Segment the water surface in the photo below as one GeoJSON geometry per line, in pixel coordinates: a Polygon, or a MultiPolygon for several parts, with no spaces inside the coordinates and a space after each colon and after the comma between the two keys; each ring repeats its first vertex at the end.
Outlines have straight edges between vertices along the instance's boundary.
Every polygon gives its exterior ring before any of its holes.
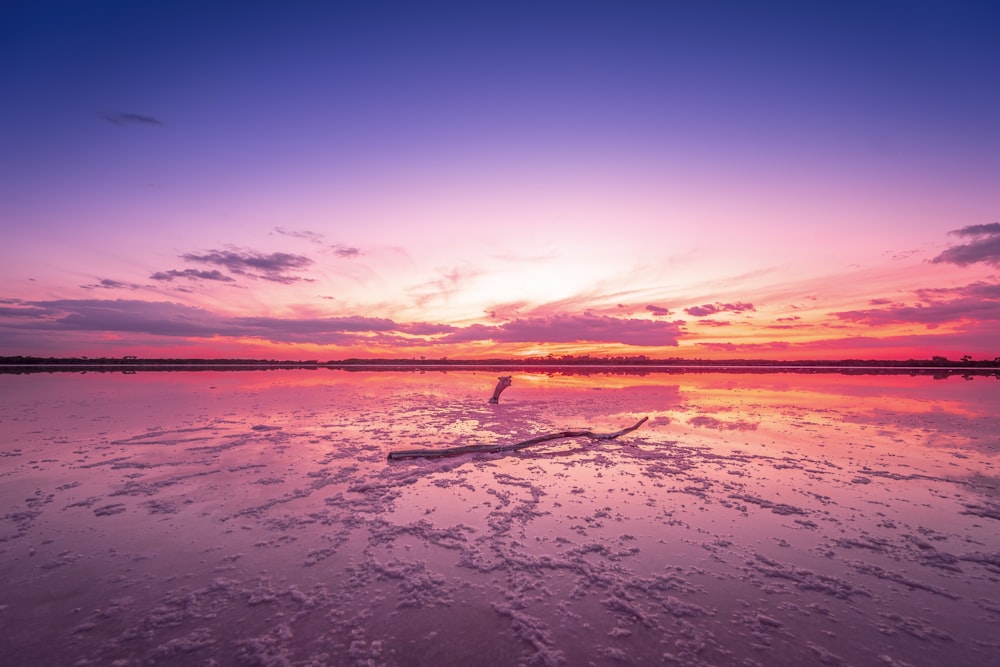
{"type": "Polygon", "coordinates": [[[0,620],[0,650],[11,665],[520,665],[1000,665],[1000,471],[1000,385],[995,378],[781,373],[593,374],[517,373],[498,405],[487,405],[497,376],[487,372],[281,371],[0,375],[0,620]],[[515,453],[389,462],[388,451],[517,441],[566,429],[616,431],[649,416],[641,429],[615,440],[561,439],[515,453]]]}

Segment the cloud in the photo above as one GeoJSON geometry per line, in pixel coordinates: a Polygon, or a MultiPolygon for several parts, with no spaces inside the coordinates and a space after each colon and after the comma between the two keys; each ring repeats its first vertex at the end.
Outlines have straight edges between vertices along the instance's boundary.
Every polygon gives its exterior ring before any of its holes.
{"type": "Polygon", "coordinates": [[[945,323],[969,321],[1000,321],[1000,284],[976,282],[961,287],[951,288],[926,288],[915,292],[921,301],[912,305],[893,303],[879,308],[836,312],[832,315],[843,321],[873,325],[900,324],[921,324],[933,329],[945,323]]]}
{"type": "Polygon", "coordinates": [[[805,324],[801,322],[802,318],[799,316],[785,316],[776,318],[775,323],[776,324],[764,325],[768,330],[791,330],[803,328],[808,328],[812,325],[805,324]]]}
{"type": "Polygon", "coordinates": [[[737,344],[733,343],[705,342],[698,343],[698,347],[704,348],[714,352],[725,352],[729,353],[740,352],[782,352],[792,347],[788,342],[780,341],[773,341],[765,343],[745,343],[737,344]]]}
{"type": "MultiPolygon", "coordinates": [[[[16,307],[0,307],[0,318],[42,318],[51,315],[51,310],[33,305],[24,304],[16,307]]],[[[0,301],[0,303],[14,303],[14,301],[5,301],[0,301]]]]}
{"type": "Polygon", "coordinates": [[[442,338],[440,342],[453,343],[490,340],[499,343],[567,343],[580,342],[613,343],[638,346],[677,346],[680,328],[677,322],[665,322],[642,319],[629,319],[585,314],[581,315],[561,315],[516,319],[498,326],[474,324],[442,338]]]}
{"type": "Polygon", "coordinates": [[[960,236],[969,236],[976,237],[986,235],[1000,234],[1000,222],[993,222],[995,223],[972,225],[956,230],[952,230],[949,234],[960,236]]]}
{"type": "MultiPolygon", "coordinates": [[[[390,319],[361,316],[329,317],[232,317],[194,306],[168,301],[77,299],[42,301],[12,301],[0,307],[0,330],[21,335],[34,331],[51,333],[96,332],[143,334],[166,337],[206,339],[226,338],[266,340],[277,343],[304,343],[324,345],[353,345],[376,344],[381,346],[434,345],[479,341],[493,341],[497,343],[599,343],[639,346],[677,346],[683,322],[583,314],[578,315],[562,314],[517,318],[496,326],[477,324],[462,327],[432,322],[397,322],[390,319]]],[[[185,271],[166,280],[190,277],[185,271]]]]}
{"type": "Polygon", "coordinates": [[[226,326],[239,333],[235,335],[263,338],[274,342],[326,344],[350,344],[358,341],[362,334],[377,334],[392,333],[398,329],[398,325],[390,319],[357,316],[350,317],[285,319],[268,317],[245,317],[233,318],[225,322],[226,326]]]}
{"type": "Polygon", "coordinates": [[[360,250],[355,247],[350,247],[339,244],[335,244],[330,246],[338,257],[346,258],[355,257],[360,254],[360,250]]]}
{"type": "Polygon", "coordinates": [[[224,282],[235,282],[233,278],[216,269],[206,271],[194,269],[186,269],[184,270],[172,270],[156,272],[150,276],[151,279],[161,281],[172,281],[176,278],[183,278],[191,280],[204,280],[224,282]]]}
{"type": "Polygon", "coordinates": [[[456,327],[450,325],[431,323],[409,323],[407,324],[400,324],[396,326],[400,332],[415,336],[432,336],[450,333],[456,331],[456,327]]]}
{"type": "Polygon", "coordinates": [[[671,312],[666,308],[660,306],[654,305],[648,305],[644,308],[655,316],[660,317],[670,316],[671,312]]]}
{"type": "Polygon", "coordinates": [[[289,275],[289,271],[298,271],[313,265],[313,260],[305,256],[280,252],[266,254],[253,251],[219,250],[211,250],[203,254],[187,253],[180,257],[186,261],[213,265],[224,267],[234,274],[286,284],[309,280],[299,276],[289,275]]]}
{"type": "Polygon", "coordinates": [[[104,119],[111,123],[119,126],[131,124],[162,126],[166,125],[156,118],[149,116],[132,113],[110,113],[103,116],[104,119]]]}
{"type": "Polygon", "coordinates": [[[317,244],[322,244],[324,241],[324,235],[317,232],[306,230],[289,230],[279,226],[274,228],[274,231],[285,236],[302,239],[317,244]]]}
{"type": "Polygon", "coordinates": [[[31,305],[45,310],[45,320],[33,325],[29,328],[53,331],[105,331],[156,334],[166,336],[189,336],[206,337],[215,335],[219,328],[219,318],[207,310],[170,302],[153,302],[138,300],[58,300],[35,302],[31,305]]]}
{"type": "MultiPolygon", "coordinates": [[[[275,232],[288,237],[302,239],[314,244],[321,245],[325,244],[325,236],[321,233],[309,230],[291,230],[280,226],[273,228],[275,232]]],[[[328,245],[328,248],[333,251],[336,256],[343,258],[350,258],[355,257],[361,254],[360,249],[356,247],[347,246],[343,244],[336,243],[328,245]]]]}
{"type": "Polygon", "coordinates": [[[450,270],[442,273],[440,277],[415,286],[409,290],[418,306],[423,306],[435,299],[448,299],[459,291],[462,286],[481,275],[484,271],[471,267],[455,267],[450,270]]]}
{"type": "Polygon", "coordinates": [[[504,321],[517,318],[523,311],[531,305],[530,301],[522,300],[508,303],[498,304],[489,309],[486,313],[491,319],[504,321]]]}
{"type": "Polygon", "coordinates": [[[973,225],[948,232],[952,235],[971,238],[971,242],[949,248],[930,261],[934,263],[951,263],[960,266],[965,266],[980,262],[995,266],[1000,266],[1000,222],[973,225]]]}
{"type": "Polygon", "coordinates": [[[98,283],[94,284],[83,285],[79,286],[84,289],[122,289],[135,290],[140,289],[144,286],[138,284],[130,283],[109,279],[101,279],[98,283]]]}
{"type": "Polygon", "coordinates": [[[429,323],[397,323],[389,319],[358,316],[321,318],[236,317],[223,316],[201,308],[172,302],[132,300],[110,300],[84,299],[21,302],[0,308],[0,327],[8,331],[93,332],[138,333],[169,337],[206,338],[257,338],[279,343],[304,343],[338,345],[348,345],[377,339],[385,344],[414,342],[412,337],[440,335],[455,332],[454,326],[429,323]]]}
{"type": "Polygon", "coordinates": [[[724,312],[733,312],[735,313],[749,311],[755,311],[753,304],[740,302],[728,303],[716,302],[712,304],[706,304],[685,309],[685,312],[695,317],[704,317],[724,312]]]}
{"type": "Polygon", "coordinates": [[[1000,283],[994,284],[978,281],[964,286],[949,288],[924,288],[916,291],[917,296],[923,299],[932,299],[943,296],[963,297],[989,299],[1000,299],[1000,283]]]}

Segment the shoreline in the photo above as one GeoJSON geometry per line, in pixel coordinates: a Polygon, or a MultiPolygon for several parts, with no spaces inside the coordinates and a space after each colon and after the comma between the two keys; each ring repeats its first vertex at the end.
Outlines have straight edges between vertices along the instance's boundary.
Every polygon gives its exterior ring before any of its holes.
{"type": "Polygon", "coordinates": [[[302,370],[416,372],[500,371],[541,372],[552,374],[575,375],[603,373],[625,374],[674,373],[817,373],[842,374],[882,374],[995,376],[1000,380],[1000,364],[993,362],[954,363],[947,365],[936,365],[889,361],[849,362],[651,362],[640,363],[576,362],[460,361],[452,362],[396,360],[382,360],[335,362],[305,362],[185,360],[48,360],[40,359],[17,362],[0,359],[0,374],[71,373],[131,373],[143,372],[302,370]]]}

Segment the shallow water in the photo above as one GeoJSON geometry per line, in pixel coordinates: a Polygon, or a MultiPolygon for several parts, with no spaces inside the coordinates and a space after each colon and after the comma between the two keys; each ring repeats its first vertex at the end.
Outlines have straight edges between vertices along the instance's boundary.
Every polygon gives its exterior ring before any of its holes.
{"type": "Polygon", "coordinates": [[[517,373],[498,405],[487,405],[497,374],[481,372],[352,372],[321,370],[0,375],[0,621],[0,653],[8,665],[467,665],[1000,665],[1000,385],[995,378],[777,373],[599,374],[517,373]],[[567,428],[615,432],[649,416],[642,428],[614,440],[560,439],[514,453],[389,462],[389,450],[516,442],[567,428]]]}

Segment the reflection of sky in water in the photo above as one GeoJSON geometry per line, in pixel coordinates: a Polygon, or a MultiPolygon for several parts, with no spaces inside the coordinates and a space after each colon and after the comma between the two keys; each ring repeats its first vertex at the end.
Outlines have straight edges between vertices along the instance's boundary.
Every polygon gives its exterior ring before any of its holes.
{"type": "Polygon", "coordinates": [[[4,518],[0,525],[0,572],[8,583],[3,612],[17,638],[14,655],[23,662],[63,664],[83,658],[104,664],[129,656],[161,660],[242,655],[249,664],[280,658],[298,664],[323,654],[345,657],[334,665],[364,662],[461,664],[473,649],[456,636],[428,643],[427,619],[468,625],[491,654],[542,664],[661,660],[670,653],[678,664],[873,663],[886,656],[900,664],[988,664],[997,653],[988,640],[999,617],[1000,505],[997,470],[1000,396],[993,379],[788,374],[553,375],[517,372],[498,405],[487,405],[497,373],[272,371],[0,376],[4,518]],[[557,440],[513,454],[387,463],[388,450],[511,442],[566,429],[618,430],[650,416],[641,429],[614,441],[557,440]],[[45,609],[51,620],[42,631],[33,620],[45,609]]]}

